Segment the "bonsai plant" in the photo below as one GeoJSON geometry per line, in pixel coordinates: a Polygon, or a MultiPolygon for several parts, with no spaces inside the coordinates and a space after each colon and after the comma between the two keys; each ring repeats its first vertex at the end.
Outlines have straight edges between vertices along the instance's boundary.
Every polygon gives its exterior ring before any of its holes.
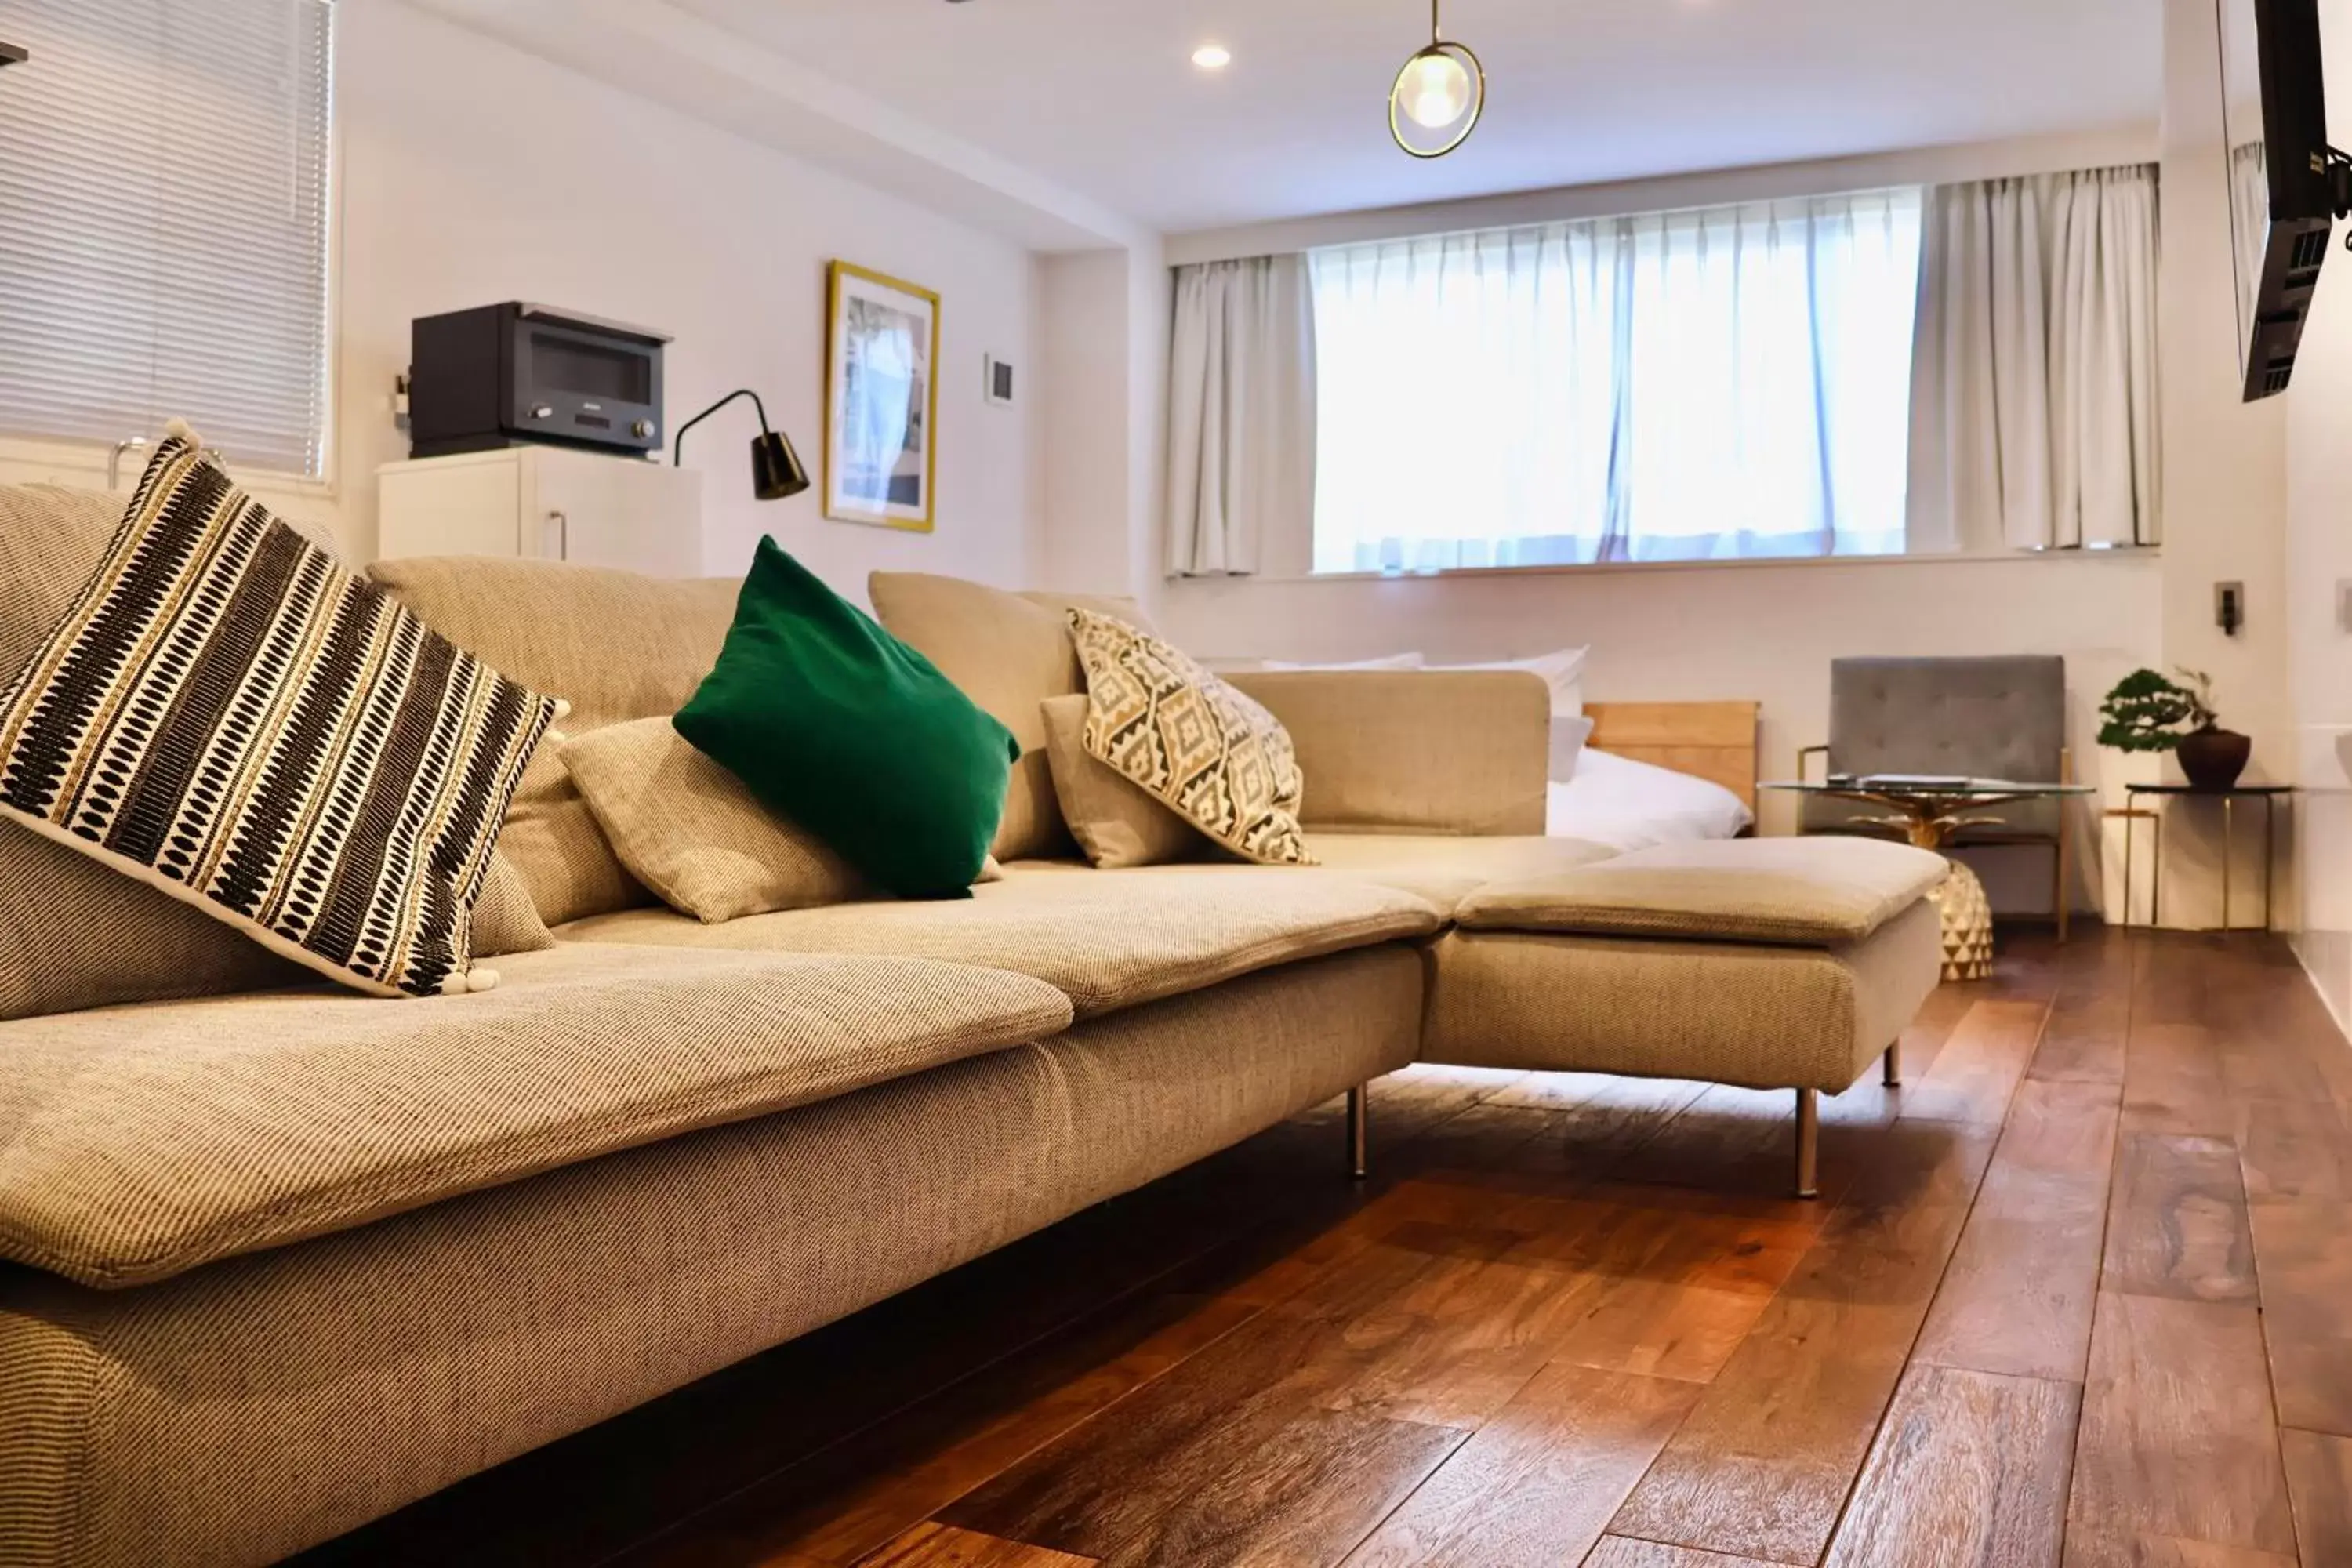
{"type": "Polygon", "coordinates": [[[2102,703],[2103,726],[2098,736],[2100,745],[2126,752],[2175,752],[2192,787],[2218,792],[2233,786],[2250,759],[2251,739],[2221,728],[2212,704],[2210,678],[2200,672],[2179,669],[2186,685],[2143,668],[2120,680],[2102,703]]]}

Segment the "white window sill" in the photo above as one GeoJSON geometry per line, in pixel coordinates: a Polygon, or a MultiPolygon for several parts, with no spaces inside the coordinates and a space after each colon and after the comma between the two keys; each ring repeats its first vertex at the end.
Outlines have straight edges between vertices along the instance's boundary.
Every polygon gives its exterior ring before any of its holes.
{"type": "Polygon", "coordinates": [[[2013,563],[2022,561],[2144,561],[2160,558],[2161,545],[2032,551],[1991,551],[1874,555],[1800,556],[1608,563],[1447,569],[1436,572],[1268,574],[1234,576],[1170,576],[1172,584],[1334,584],[1378,582],[1423,582],[1453,579],[1563,575],[1574,576],[1730,571],[1813,571],[1854,568],[1948,567],[2013,563]]]}
{"type": "MultiPolygon", "coordinates": [[[[0,482],[47,482],[84,489],[106,490],[112,443],[79,442],[0,436],[0,482]]],[[[238,470],[232,462],[231,472],[237,482],[256,494],[332,503],[339,496],[334,479],[277,472],[238,470]]],[[[152,446],[123,450],[113,490],[129,495],[152,451],[152,446]]]]}

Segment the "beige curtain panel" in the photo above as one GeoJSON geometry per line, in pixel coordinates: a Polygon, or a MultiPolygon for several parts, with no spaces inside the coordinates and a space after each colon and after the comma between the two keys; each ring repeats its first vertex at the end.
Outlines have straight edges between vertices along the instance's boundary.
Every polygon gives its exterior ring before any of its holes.
{"type": "Polygon", "coordinates": [[[1295,255],[1188,266],[1177,270],[1170,384],[1169,573],[1180,576],[1240,575],[1258,573],[1267,539],[1308,539],[1314,513],[1317,441],[1315,319],[1308,269],[1303,258],[1295,255]]]}
{"type": "Polygon", "coordinates": [[[2158,191],[2156,167],[2141,165],[1937,186],[1927,200],[1914,383],[1909,536],[1912,550],[2037,549],[2155,544],[2160,537],[2156,291],[2158,191]]]}

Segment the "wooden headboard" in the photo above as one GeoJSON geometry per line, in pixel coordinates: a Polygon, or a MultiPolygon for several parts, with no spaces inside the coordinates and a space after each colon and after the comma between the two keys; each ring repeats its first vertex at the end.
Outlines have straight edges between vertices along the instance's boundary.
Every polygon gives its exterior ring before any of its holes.
{"type": "Polygon", "coordinates": [[[1589,743],[1606,752],[1705,779],[1735,792],[1753,811],[1757,803],[1759,704],[1751,700],[1676,703],[1590,703],[1584,710],[1596,727],[1589,743]]]}

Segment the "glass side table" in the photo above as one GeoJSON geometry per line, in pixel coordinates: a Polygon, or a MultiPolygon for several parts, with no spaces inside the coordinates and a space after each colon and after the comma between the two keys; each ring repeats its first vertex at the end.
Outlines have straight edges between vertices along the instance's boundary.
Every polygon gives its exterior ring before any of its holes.
{"type": "Polygon", "coordinates": [[[2123,814],[2125,842],[2123,926],[2131,925],[2135,824],[2144,818],[2153,821],[2150,926],[2161,924],[2162,817],[2157,811],[2140,808],[2141,797],[2151,796],[2165,801],[2177,798],[2220,799],[2222,807],[2223,838],[2221,859],[2221,931],[2271,929],[2273,922],[2276,840],[2275,819],[2277,800],[2294,792],[2295,786],[2284,784],[2239,784],[2225,790],[2209,790],[2184,784],[2126,784],[2127,808],[2123,814]],[[2239,928],[2231,923],[2235,806],[2240,800],[2261,800],[2264,811],[2263,877],[2263,920],[2261,928],[2239,928]]]}
{"type": "MultiPolygon", "coordinates": [[[[1924,778],[1880,775],[1824,781],[1765,782],[1760,788],[1885,806],[1890,814],[1874,824],[1902,829],[1913,846],[1942,853],[1957,830],[1970,825],[2000,826],[2000,817],[1977,815],[2002,805],[2042,799],[2092,796],[2094,785],[1981,779],[1924,778]]],[[[1992,923],[1989,900],[1976,873],[1948,856],[1947,879],[1933,895],[1940,910],[1946,982],[1989,979],[1992,971],[1992,923]]]]}

